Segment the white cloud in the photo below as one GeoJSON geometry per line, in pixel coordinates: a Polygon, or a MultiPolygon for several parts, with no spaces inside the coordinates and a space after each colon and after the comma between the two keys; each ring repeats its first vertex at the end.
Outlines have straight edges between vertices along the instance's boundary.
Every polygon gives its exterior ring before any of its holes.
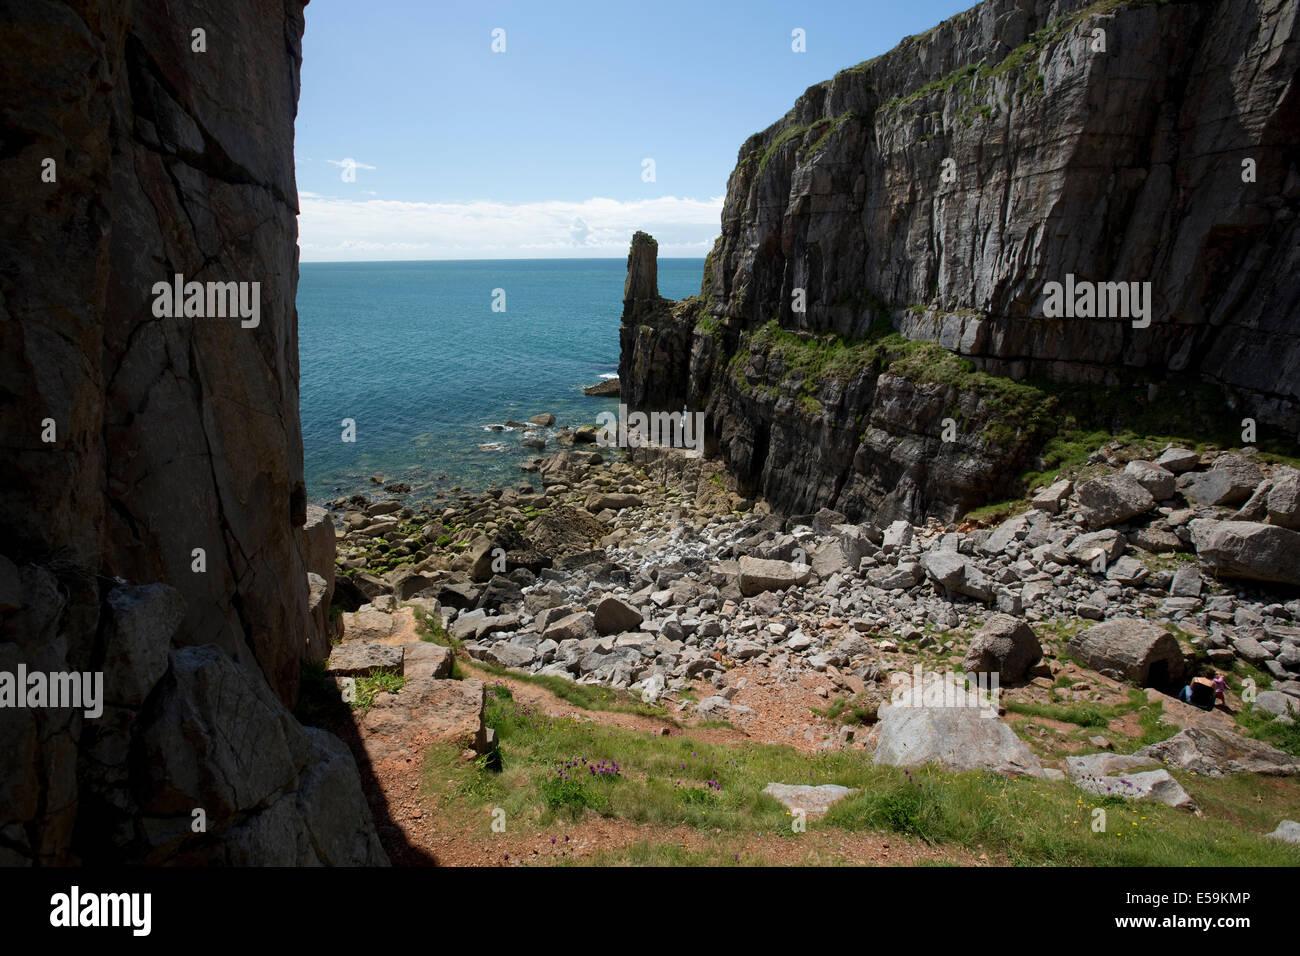
{"type": "Polygon", "coordinates": [[[669,197],[630,201],[596,198],[575,202],[550,201],[514,204],[486,201],[434,203],[326,198],[300,192],[299,234],[303,261],[504,258],[545,258],[625,256],[634,231],[643,230],[657,237],[661,256],[703,257],[720,231],[721,196],[703,200],[669,197]]]}
{"type": "Polygon", "coordinates": [[[333,160],[327,159],[326,162],[337,167],[348,169],[360,169],[373,170],[377,167],[357,161],[350,157],[347,157],[341,160],[333,160]]]}

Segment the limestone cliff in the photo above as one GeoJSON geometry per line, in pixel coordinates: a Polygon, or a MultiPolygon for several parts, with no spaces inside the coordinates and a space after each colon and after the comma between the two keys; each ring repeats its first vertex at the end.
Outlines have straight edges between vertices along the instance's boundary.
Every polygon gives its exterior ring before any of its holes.
{"type": "Polygon", "coordinates": [[[301,539],[306,516],[298,403],[296,196],[292,145],[304,24],[302,0],[246,0],[212,5],[184,0],[107,0],[103,3],[4,0],[0,173],[8,186],[0,214],[0,423],[6,444],[0,496],[0,671],[103,672],[105,712],[96,718],[71,709],[21,708],[0,710],[0,862],[167,861],[257,863],[380,863],[383,858],[351,755],[335,737],[299,726],[290,714],[309,634],[307,571],[301,539]],[[259,306],[255,324],[227,314],[158,308],[153,286],[180,274],[186,282],[247,283],[259,306]]]}
{"type": "Polygon", "coordinates": [[[624,323],[620,378],[632,406],[706,409],[712,440],[740,478],[789,511],[808,512],[820,506],[880,518],[948,516],[1014,489],[1014,475],[1030,466],[1064,408],[1039,408],[1023,381],[1067,383],[1121,405],[1141,405],[1178,377],[1210,382],[1223,406],[1293,439],[1300,430],[1300,147],[1297,0],[1192,2],[990,0],[806,91],[782,120],[745,141],[729,180],[720,237],[708,258],[700,296],[624,323]],[[1091,282],[1149,282],[1153,306],[1145,329],[1127,318],[1046,318],[1045,286],[1071,276],[1091,282]],[[946,418],[957,425],[955,440],[942,440],[946,418]]]}

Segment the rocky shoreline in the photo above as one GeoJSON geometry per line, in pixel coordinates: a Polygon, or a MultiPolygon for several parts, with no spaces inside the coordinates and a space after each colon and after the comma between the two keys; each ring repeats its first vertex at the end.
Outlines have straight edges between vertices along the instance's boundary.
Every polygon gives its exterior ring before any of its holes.
{"type": "MultiPolygon", "coordinates": [[[[1264,462],[1252,449],[1216,453],[1112,444],[1094,454],[1078,475],[1040,488],[1000,523],[852,524],[833,511],[785,517],[740,494],[722,464],[667,449],[587,450],[577,443],[537,463],[538,482],[460,498],[440,510],[405,508],[400,500],[338,502],[333,671],[354,642],[414,647],[423,617],[459,652],[493,667],[621,688],[687,716],[742,726],[762,716],[735,699],[750,681],[778,688],[812,677],[823,699],[848,698],[867,726],[827,732],[819,747],[864,747],[880,762],[925,763],[1084,780],[1100,763],[1046,767],[1005,724],[938,708],[895,709],[900,674],[920,674],[926,684],[945,671],[995,673],[1005,689],[1044,700],[1094,701],[1139,686],[1172,711],[1185,708],[1184,733],[1200,719],[1174,696],[1195,671],[1247,665],[1252,680],[1273,682],[1242,704],[1289,724],[1300,707],[1300,584],[1298,472],[1287,465],[1264,462]]],[[[1295,758],[1251,739],[1227,717],[1209,727],[1219,743],[1181,741],[1193,764],[1215,747],[1235,754],[1252,753],[1266,772],[1292,774],[1300,768],[1295,758]]],[[[1142,792],[1157,799],[1168,789],[1162,778],[1142,792]]]]}

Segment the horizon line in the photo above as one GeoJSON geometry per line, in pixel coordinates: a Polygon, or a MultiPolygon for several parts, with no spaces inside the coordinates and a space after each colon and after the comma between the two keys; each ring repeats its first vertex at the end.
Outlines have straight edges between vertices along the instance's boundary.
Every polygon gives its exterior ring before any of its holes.
{"type": "MultiPolygon", "coordinates": [[[[299,265],[314,264],[377,264],[467,262],[533,262],[556,261],[625,261],[627,257],[623,255],[616,256],[573,256],[551,257],[447,258],[439,259],[372,259],[350,260],[322,259],[299,259],[299,265]]],[[[659,256],[658,261],[672,260],[691,261],[703,261],[708,256],[692,257],[670,256],[659,256]]]]}

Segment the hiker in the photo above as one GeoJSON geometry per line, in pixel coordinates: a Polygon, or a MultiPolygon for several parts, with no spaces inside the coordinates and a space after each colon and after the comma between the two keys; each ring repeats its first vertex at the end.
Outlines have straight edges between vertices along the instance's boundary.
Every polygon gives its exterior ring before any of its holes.
{"type": "Polygon", "coordinates": [[[1226,710],[1226,693],[1227,687],[1225,678],[1222,674],[1218,674],[1212,671],[1210,674],[1214,691],[1216,703],[1221,703],[1226,710]]]}
{"type": "Polygon", "coordinates": [[[1188,702],[1204,710],[1213,710],[1215,699],[1214,683],[1207,677],[1199,676],[1193,678],[1189,686],[1190,693],[1188,702]]]}

